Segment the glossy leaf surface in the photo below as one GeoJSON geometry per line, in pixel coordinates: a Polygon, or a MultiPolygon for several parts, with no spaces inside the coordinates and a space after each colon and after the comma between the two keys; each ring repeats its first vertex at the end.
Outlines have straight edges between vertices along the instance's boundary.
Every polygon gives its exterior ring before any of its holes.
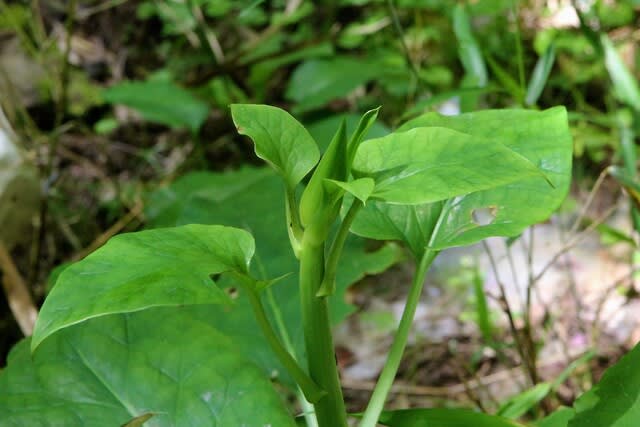
{"type": "Polygon", "coordinates": [[[380,418],[380,423],[389,427],[426,427],[428,426],[439,427],[524,427],[523,425],[508,419],[463,409],[410,409],[408,410],[389,411],[383,413],[380,418]]]}
{"type": "MultiPolygon", "coordinates": [[[[401,127],[400,131],[421,126],[437,126],[451,128],[474,136],[489,137],[497,144],[502,144],[527,159],[540,170],[546,179],[542,179],[540,175],[530,175],[510,183],[452,198],[445,202],[437,230],[430,240],[411,239],[415,229],[430,230],[435,226],[432,209],[426,205],[414,206],[400,205],[392,207],[380,202],[370,202],[356,219],[351,231],[360,235],[377,239],[398,239],[407,243],[414,253],[421,253],[421,248],[428,244],[435,249],[471,244],[490,236],[514,236],[530,225],[545,219],[560,205],[568,190],[571,174],[571,155],[572,145],[567,123],[566,112],[562,107],[539,112],[522,110],[483,111],[452,117],[429,113],[410,121],[401,127]]],[[[484,166],[492,169],[491,163],[484,166]]]]}
{"type": "Polygon", "coordinates": [[[544,178],[538,169],[527,159],[503,145],[500,140],[488,136],[472,135],[434,125],[430,127],[417,127],[404,132],[397,132],[382,138],[369,140],[362,143],[356,153],[353,169],[357,176],[368,176],[375,179],[376,185],[372,196],[387,202],[399,204],[417,204],[437,201],[510,183],[532,175],[544,182],[544,178]]]}
{"type": "Polygon", "coordinates": [[[227,295],[215,285],[209,276],[230,271],[246,272],[255,248],[253,238],[246,231],[223,226],[187,225],[179,228],[145,231],[119,235],[111,239],[102,247],[81,261],[70,266],[62,272],[42,308],[36,324],[32,342],[33,349],[49,335],[63,328],[92,318],[109,314],[136,311],[157,306],[181,306],[191,304],[213,304],[229,302],[227,295]]]}
{"type": "Polygon", "coordinates": [[[154,414],[144,425],[149,426],[202,427],[241,426],[295,426],[282,400],[265,375],[233,346],[230,340],[214,328],[191,317],[187,311],[173,308],[155,308],[139,312],[105,316],[62,330],[41,344],[31,358],[28,340],[24,340],[13,349],[6,369],[0,375],[0,425],[8,427],[40,426],[91,427],[108,427],[119,426],[149,414],[154,414]]]}
{"type": "MultiPolygon", "coordinates": [[[[192,223],[214,223],[243,227],[252,233],[256,241],[256,252],[252,265],[252,276],[259,278],[274,278],[290,273],[262,293],[262,299],[273,325],[277,328],[276,317],[271,301],[278,307],[289,337],[298,357],[304,358],[300,307],[297,283],[298,277],[298,264],[289,245],[284,218],[284,203],[281,183],[277,175],[267,168],[244,168],[237,171],[221,174],[202,172],[191,173],[181,178],[169,186],[156,192],[147,204],[147,214],[152,226],[171,226],[192,223]]],[[[257,363],[268,373],[285,382],[290,382],[259,330],[248,302],[241,288],[237,288],[237,296],[233,307],[221,306],[219,310],[208,306],[193,306],[189,309],[203,320],[212,324],[230,337],[257,363]]],[[[400,259],[401,253],[396,246],[386,245],[374,252],[366,252],[363,239],[352,236],[347,241],[337,273],[337,292],[331,299],[331,322],[337,324],[354,310],[345,300],[345,292],[348,286],[368,274],[380,273],[400,259]]],[[[234,282],[221,285],[235,287],[234,282]]]]}
{"type": "Polygon", "coordinates": [[[287,112],[276,107],[266,105],[234,104],[231,108],[232,117],[239,133],[250,137],[254,141],[256,154],[272,166],[286,181],[288,188],[293,189],[316,164],[320,156],[317,145],[307,130],[292,116],[287,112]]]}
{"type": "Polygon", "coordinates": [[[444,218],[432,243],[436,249],[471,244],[490,236],[514,236],[530,225],[544,220],[560,206],[567,193],[571,177],[572,142],[567,123],[566,109],[559,107],[541,112],[522,110],[492,110],[452,117],[428,114],[410,122],[405,126],[445,126],[474,135],[492,137],[529,160],[544,174],[546,180],[533,176],[505,185],[455,198],[445,206],[444,218]]]}

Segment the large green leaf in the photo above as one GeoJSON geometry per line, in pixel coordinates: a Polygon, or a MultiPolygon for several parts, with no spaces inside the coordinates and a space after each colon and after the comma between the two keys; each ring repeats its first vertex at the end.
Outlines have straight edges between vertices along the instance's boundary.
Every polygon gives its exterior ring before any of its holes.
{"type": "Polygon", "coordinates": [[[574,405],[576,415],[568,422],[568,427],[635,427],[640,425],[640,368],[640,343],[633,350],[626,355],[616,364],[607,370],[599,383],[579,398],[574,405]]]}
{"type": "Polygon", "coordinates": [[[209,108],[206,103],[196,98],[188,91],[165,79],[153,79],[145,81],[132,81],[122,82],[107,89],[102,94],[106,102],[117,104],[122,104],[138,110],[145,119],[174,127],[187,127],[193,132],[198,130],[207,117],[209,108]]]}
{"type": "Polygon", "coordinates": [[[533,176],[505,185],[455,198],[445,205],[444,218],[431,245],[437,249],[470,244],[490,236],[515,236],[528,226],[547,219],[560,205],[566,196],[571,179],[572,141],[568,126],[566,111],[562,106],[543,111],[513,110],[490,110],[453,117],[447,117],[436,114],[426,114],[407,123],[402,128],[417,126],[443,126],[482,137],[490,137],[526,158],[544,174],[546,180],[533,176]],[[482,216],[490,217],[483,220],[482,216]]]}
{"type": "Polygon", "coordinates": [[[488,427],[524,427],[523,425],[511,420],[497,416],[493,416],[486,414],[463,409],[411,409],[407,410],[387,411],[382,414],[379,421],[383,425],[391,427],[488,427]]]}
{"type": "Polygon", "coordinates": [[[432,202],[507,184],[533,176],[544,184],[544,177],[532,162],[505,146],[499,139],[467,134],[435,125],[430,127],[417,127],[404,132],[397,132],[381,138],[368,140],[362,143],[356,153],[353,166],[354,173],[358,176],[369,176],[375,179],[376,183],[372,197],[395,204],[414,204],[432,202]]]}
{"type": "Polygon", "coordinates": [[[61,329],[88,319],[108,314],[136,311],[156,306],[180,306],[190,304],[215,304],[229,301],[227,295],[210,279],[211,275],[230,271],[247,272],[249,263],[254,251],[254,241],[250,234],[243,230],[220,226],[188,225],[183,227],[124,234],[110,239],[108,243],[83,260],[69,267],[62,272],[42,308],[35,327],[32,343],[34,349],[48,336],[61,329]]]}
{"type": "MultiPolygon", "coordinates": [[[[403,130],[423,126],[442,126],[481,137],[488,137],[519,154],[538,167],[546,180],[534,175],[517,181],[453,198],[446,201],[435,233],[430,240],[422,243],[437,249],[470,244],[490,236],[513,236],[518,234],[527,226],[546,219],[560,204],[568,191],[571,175],[571,140],[564,108],[558,107],[546,111],[508,110],[484,111],[452,117],[429,113],[408,122],[398,130],[403,130]]],[[[396,234],[397,238],[408,243],[406,236],[411,236],[417,223],[424,231],[433,228],[432,210],[415,206],[381,207],[379,203],[369,203],[363,212],[356,220],[351,230],[358,234],[378,239],[396,234]],[[385,225],[377,230],[371,226],[375,223],[385,225]],[[384,214],[389,209],[393,214],[384,214]]],[[[415,248],[416,243],[411,243],[410,247],[415,248]]],[[[475,148],[472,142],[468,149],[475,148]]]]}
{"type": "Polygon", "coordinates": [[[302,179],[318,162],[320,155],[317,145],[309,133],[298,121],[285,111],[276,107],[265,105],[235,104],[230,107],[233,119],[239,133],[248,136],[254,141],[256,154],[275,168],[285,180],[289,188],[293,189],[302,179]]]}
{"type": "MultiPolygon", "coordinates": [[[[284,201],[278,176],[268,168],[244,168],[237,171],[220,174],[205,172],[196,172],[188,174],[166,187],[155,192],[147,204],[147,214],[151,226],[169,226],[193,223],[215,223],[243,227],[250,231],[256,240],[256,252],[252,266],[252,276],[260,278],[272,278],[291,273],[262,294],[262,298],[274,325],[276,318],[269,295],[270,291],[298,357],[303,357],[303,335],[297,283],[298,275],[298,264],[289,245],[284,217],[284,201]]],[[[189,310],[227,334],[259,364],[268,372],[285,381],[290,382],[259,330],[248,302],[240,287],[233,307],[221,306],[219,310],[213,310],[207,306],[193,306],[189,310]]],[[[347,241],[337,275],[337,292],[331,299],[331,320],[336,325],[354,310],[344,299],[347,286],[368,274],[379,273],[398,261],[401,254],[397,247],[388,245],[374,252],[365,252],[365,241],[354,236],[347,241]]]]}
{"type": "Polygon", "coordinates": [[[153,414],[144,426],[206,427],[247,426],[295,426],[282,400],[273,388],[267,376],[236,349],[230,340],[214,328],[189,316],[185,310],[173,308],[155,308],[139,312],[104,316],[63,330],[41,344],[32,357],[28,340],[21,341],[11,352],[7,368],[0,375],[0,425],[7,427],[46,426],[85,427],[110,427],[119,426],[145,414],[153,414]]]}

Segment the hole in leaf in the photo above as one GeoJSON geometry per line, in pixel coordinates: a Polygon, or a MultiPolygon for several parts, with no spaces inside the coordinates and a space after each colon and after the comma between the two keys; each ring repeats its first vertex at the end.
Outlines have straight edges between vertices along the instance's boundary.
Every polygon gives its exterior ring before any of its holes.
{"type": "Polygon", "coordinates": [[[235,299],[238,297],[239,293],[237,288],[235,287],[228,287],[230,288],[226,288],[226,291],[229,296],[231,299],[235,299]]]}
{"type": "Polygon", "coordinates": [[[210,274],[209,277],[213,282],[217,283],[219,280],[221,276],[221,274],[210,274]]]}
{"type": "Polygon", "coordinates": [[[497,206],[490,206],[486,207],[473,209],[471,213],[472,221],[476,224],[480,226],[484,226],[489,225],[494,221],[497,215],[498,211],[497,206]]]}

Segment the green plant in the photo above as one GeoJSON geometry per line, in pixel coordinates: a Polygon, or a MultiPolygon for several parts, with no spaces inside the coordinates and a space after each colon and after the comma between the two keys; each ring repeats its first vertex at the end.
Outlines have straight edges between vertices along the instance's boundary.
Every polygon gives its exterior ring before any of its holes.
{"type": "MultiPolygon", "coordinates": [[[[296,425],[264,371],[274,360],[287,371],[280,382],[296,389],[312,404],[303,413],[309,425],[347,426],[347,418],[333,348],[331,328],[345,279],[340,274],[350,262],[348,232],[372,239],[401,241],[416,261],[416,272],[395,341],[367,409],[361,415],[360,426],[406,426],[438,421],[441,425],[519,425],[501,417],[458,410],[383,411],[385,401],[399,365],[428,268],[439,252],[449,247],[470,244],[490,236],[515,236],[531,224],[544,220],[559,206],[568,189],[571,166],[571,145],[565,109],[483,111],[451,118],[429,113],[408,122],[387,136],[363,141],[379,110],[367,111],[350,137],[343,122],[322,155],[308,131],[284,110],[264,105],[233,105],[230,110],[239,132],[252,138],[257,155],[268,163],[280,178],[286,217],[286,233],[268,244],[277,248],[287,238],[298,265],[298,281],[290,281],[290,265],[271,255],[245,230],[224,225],[203,225],[199,216],[226,204],[231,195],[258,191],[263,205],[239,207],[269,218],[271,193],[259,189],[274,185],[273,173],[248,168],[236,174],[216,177],[216,191],[209,191],[210,177],[201,174],[191,178],[196,189],[188,198],[198,209],[187,215],[176,201],[157,192],[155,221],[163,226],[180,216],[186,225],[119,235],[89,257],[63,270],[43,306],[33,337],[18,344],[11,354],[8,367],[0,377],[0,417],[3,425],[63,424],[68,425],[115,425],[147,419],[148,425],[296,425]],[[227,320],[249,307],[255,317],[253,325],[227,320]],[[257,355],[250,344],[267,342],[272,353],[257,355]],[[278,292],[291,296],[294,287],[298,298],[276,298],[278,292]]],[[[260,237],[272,223],[238,223],[260,237]]],[[[223,214],[237,218],[238,210],[223,214]]],[[[376,262],[390,263],[385,255],[376,262]]]]}

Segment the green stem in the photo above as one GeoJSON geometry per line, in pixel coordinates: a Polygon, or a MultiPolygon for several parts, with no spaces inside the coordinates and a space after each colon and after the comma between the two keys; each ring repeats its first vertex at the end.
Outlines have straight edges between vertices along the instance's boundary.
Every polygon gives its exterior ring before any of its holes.
{"type": "Polygon", "coordinates": [[[336,286],[336,279],[337,269],[344,245],[349,234],[350,227],[359,211],[363,205],[361,201],[356,199],[352,204],[343,220],[331,246],[325,268],[324,277],[320,288],[316,296],[329,296],[334,294],[336,286]]]}
{"type": "MultiPolygon", "coordinates": [[[[298,359],[294,347],[292,343],[280,309],[277,304],[271,288],[270,287],[265,290],[268,306],[270,307],[275,320],[276,327],[281,337],[284,347],[293,358],[297,361],[298,359]]],[[[306,398],[300,387],[298,385],[296,392],[296,396],[298,400],[306,422],[307,427],[318,427],[316,416],[313,406],[306,398]]]]}
{"type": "MultiPolygon", "coordinates": [[[[300,254],[300,294],[305,343],[310,374],[312,378],[327,394],[314,404],[319,427],[347,427],[346,411],[343,399],[338,372],[336,365],[327,298],[316,296],[323,279],[324,271],[324,245],[312,245],[305,236],[302,243],[300,254]]],[[[314,230],[306,230],[304,234],[308,233],[314,230]]]]}
{"type": "Polygon", "coordinates": [[[409,333],[424,284],[426,273],[438,252],[427,249],[421,259],[416,271],[398,329],[386,362],[375,387],[372,396],[360,422],[359,427],[375,427],[382,411],[388,394],[396,375],[408,338],[409,333]]]}
{"type": "Polygon", "coordinates": [[[307,400],[312,403],[316,402],[326,394],[304,371],[298,364],[288,351],[282,345],[271,325],[267,317],[258,293],[254,290],[246,286],[248,296],[256,318],[269,344],[279,360],[285,367],[299,386],[307,400]]]}
{"type": "MultiPolygon", "coordinates": [[[[267,287],[264,291],[266,296],[266,304],[274,318],[275,327],[285,348],[290,355],[298,362],[298,358],[290,337],[289,333],[280,309],[275,298],[271,287],[267,287]]],[[[317,420],[315,416],[315,412],[312,404],[306,399],[299,385],[296,388],[296,397],[300,405],[307,427],[318,427],[317,420]]],[[[268,277],[265,269],[260,259],[259,255],[255,255],[254,260],[262,278],[268,277]]]]}

